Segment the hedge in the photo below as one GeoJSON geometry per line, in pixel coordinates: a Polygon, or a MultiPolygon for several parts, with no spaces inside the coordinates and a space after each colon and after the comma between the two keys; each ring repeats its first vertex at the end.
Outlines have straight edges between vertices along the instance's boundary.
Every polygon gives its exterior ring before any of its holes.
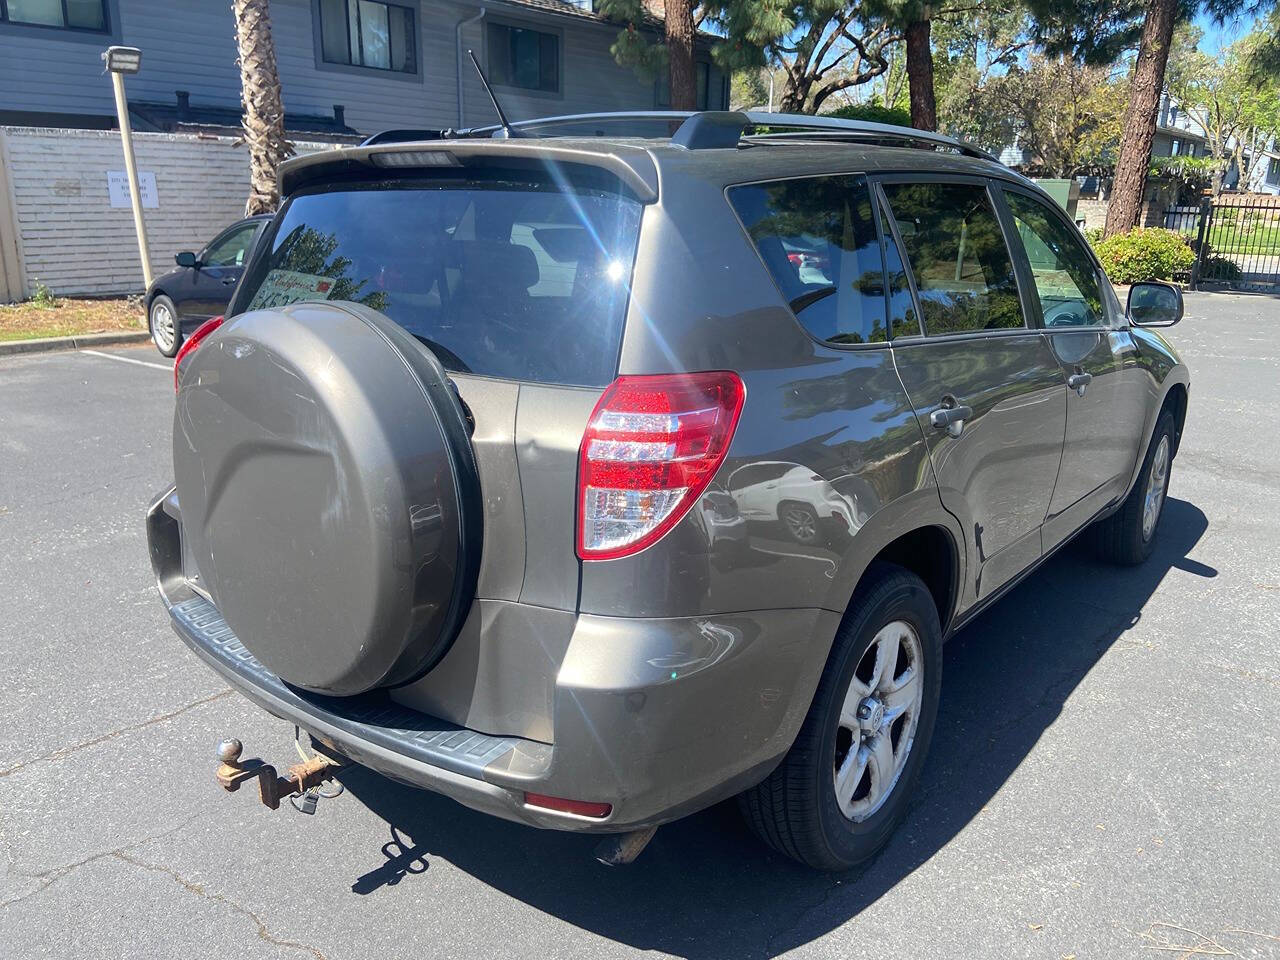
{"type": "Polygon", "coordinates": [[[1188,238],[1179,232],[1162,228],[1139,228],[1124,234],[1118,234],[1094,243],[1094,248],[1108,276],[1113,283],[1126,284],[1148,280],[1171,280],[1176,274],[1189,272],[1195,261],[1195,256],[1188,238]]]}

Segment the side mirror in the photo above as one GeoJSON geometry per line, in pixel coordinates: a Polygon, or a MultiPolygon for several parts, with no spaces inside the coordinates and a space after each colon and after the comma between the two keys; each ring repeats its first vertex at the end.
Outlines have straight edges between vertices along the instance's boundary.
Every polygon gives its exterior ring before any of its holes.
{"type": "Polygon", "coordinates": [[[195,253],[188,251],[183,251],[176,254],[174,259],[176,264],[181,267],[197,267],[199,262],[195,253]]]}
{"type": "Polygon", "coordinates": [[[1126,314],[1132,324],[1144,327],[1166,327],[1174,325],[1182,318],[1184,310],[1183,298],[1180,288],[1171,284],[1160,282],[1139,282],[1132,285],[1129,291],[1126,314]]]}

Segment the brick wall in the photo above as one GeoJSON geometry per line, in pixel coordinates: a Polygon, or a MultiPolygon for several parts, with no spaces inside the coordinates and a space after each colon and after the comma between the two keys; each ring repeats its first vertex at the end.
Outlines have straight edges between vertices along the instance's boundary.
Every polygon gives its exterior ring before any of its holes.
{"type": "MultiPolygon", "coordinates": [[[[119,133],[104,131],[0,127],[17,236],[28,295],[38,279],[60,296],[140,293],[144,287],[131,211],[110,205],[106,172],[125,169],[119,133]]],[[[248,189],[248,151],[228,137],[140,133],[134,136],[139,171],[155,173],[159,207],[143,210],[155,276],[172,269],[175,252],[198,249],[223,227],[243,216],[248,189]]],[[[329,148],[327,144],[295,143],[299,154],[329,148]]]]}

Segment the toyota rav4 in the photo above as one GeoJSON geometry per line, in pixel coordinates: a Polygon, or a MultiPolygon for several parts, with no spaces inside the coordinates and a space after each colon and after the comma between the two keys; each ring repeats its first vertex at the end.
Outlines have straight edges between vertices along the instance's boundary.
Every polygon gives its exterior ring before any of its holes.
{"type": "MultiPolygon", "coordinates": [[[[174,482],[148,513],[150,556],[176,633],[251,701],[308,733],[322,764],[354,762],[497,816],[540,827],[623,836],[628,860],[659,825],[735,795],[754,830],[777,850],[820,869],[847,869],[885,845],[919,778],[938,712],[943,641],[1077,534],[1088,534],[1105,560],[1137,564],[1151,553],[1187,409],[1189,372],[1153,327],[1177,322],[1183,306],[1176,287],[1138,283],[1123,308],[1079,230],[1040,188],[975,149],[936,134],[850,121],[736,113],[570,118],[311,154],[283,166],[283,205],[261,237],[227,313],[186,340],[175,367],[174,482]]],[[[228,783],[247,769],[227,747],[228,783]]]]}

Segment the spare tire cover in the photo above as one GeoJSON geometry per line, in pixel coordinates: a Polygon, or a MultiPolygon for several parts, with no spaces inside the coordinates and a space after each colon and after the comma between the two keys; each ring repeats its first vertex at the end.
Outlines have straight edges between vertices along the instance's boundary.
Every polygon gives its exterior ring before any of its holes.
{"type": "Polygon", "coordinates": [[[182,371],[174,425],[174,463],[182,522],[202,583],[239,639],[266,667],[294,686],[326,694],[349,695],[414,679],[438,661],[452,643],[474,596],[481,545],[481,496],[465,411],[444,370],[428,348],[378,312],[356,304],[298,303],[280,309],[250,312],[226,322],[189,357],[182,371]]]}

